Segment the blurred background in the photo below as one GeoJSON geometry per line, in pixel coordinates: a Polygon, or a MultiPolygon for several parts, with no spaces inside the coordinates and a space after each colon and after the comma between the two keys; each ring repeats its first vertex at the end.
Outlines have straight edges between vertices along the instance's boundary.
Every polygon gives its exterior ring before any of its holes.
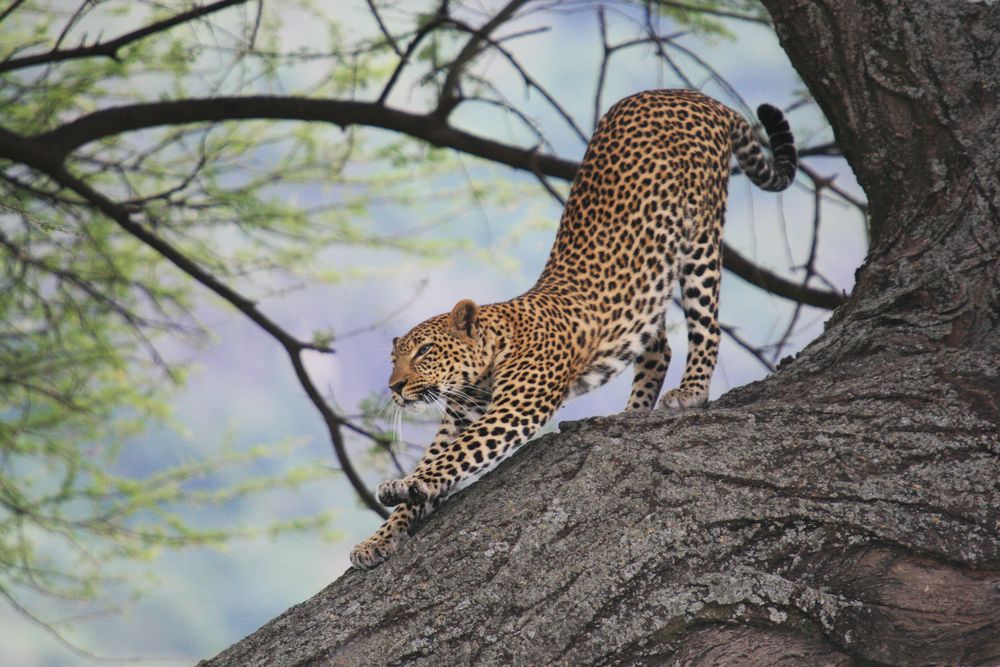
{"type": "MultiPolygon", "coordinates": [[[[763,101],[785,108],[805,158],[796,185],[779,195],[760,192],[737,172],[731,181],[726,241],[753,266],[749,281],[726,272],[720,312],[726,329],[711,397],[758,379],[817,337],[839,296],[849,291],[868,244],[863,195],[835,146],[833,135],[785,57],[763,10],[752,0],[661,2],[514,1],[200,2],[8,0],[0,8],[0,126],[24,136],[62,141],[57,129],[99,111],[150,103],[259,95],[363,102],[348,121],[242,120],[238,99],[209,122],[175,125],[176,117],[119,111],[67,153],[70,182],[1,150],[0,451],[0,665],[70,665],[115,658],[184,665],[209,657],[327,585],[349,567],[348,551],[381,522],[341,470],[349,461],[367,488],[409,469],[433,430],[433,412],[397,419],[387,407],[390,339],[466,297],[485,304],[510,298],[531,287],[548,254],[569,184],[554,171],[516,169],[460,146],[435,147],[383,122],[385,107],[424,115],[415,134],[457,130],[517,149],[579,162],[598,115],[624,95],[654,87],[695,87],[748,115],[763,101]],[[110,218],[91,192],[112,202],[139,229],[166,242],[191,264],[248,299],[288,336],[312,383],[339,421],[345,457],[335,455],[328,427],[293,369],[287,348],[242,309],[197,282],[155,247],[110,218]]],[[[564,408],[552,423],[621,411],[632,379],[630,372],[564,408]]],[[[678,384],[686,346],[682,318],[667,316],[675,358],[666,385],[678,384]]],[[[295,103],[273,117],[294,117],[295,103]]]]}

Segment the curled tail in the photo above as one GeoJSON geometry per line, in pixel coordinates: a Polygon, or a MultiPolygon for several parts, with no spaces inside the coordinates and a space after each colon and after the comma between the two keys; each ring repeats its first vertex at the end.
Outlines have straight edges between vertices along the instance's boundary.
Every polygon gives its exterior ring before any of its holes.
{"type": "Polygon", "coordinates": [[[769,159],[764,155],[761,144],[748,123],[738,114],[734,114],[734,122],[731,129],[731,137],[736,158],[741,168],[755,185],[767,191],[781,191],[790,186],[793,181],[797,169],[798,157],[790,127],[782,112],[776,107],[763,103],[757,110],[757,114],[768,136],[773,159],[769,159]]]}

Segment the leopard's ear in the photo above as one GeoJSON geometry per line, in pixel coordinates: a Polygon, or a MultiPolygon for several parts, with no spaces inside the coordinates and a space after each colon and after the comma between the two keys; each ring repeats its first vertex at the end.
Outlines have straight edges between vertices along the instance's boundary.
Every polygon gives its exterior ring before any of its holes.
{"type": "Polygon", "coordinates": [[[479,312],[479,308],[476,303],[468,299],[466,299],[458,302],[452,310],[449,316],[449,322],[452,333],[460,338],[474,340],[475,338],[479,312]]]}

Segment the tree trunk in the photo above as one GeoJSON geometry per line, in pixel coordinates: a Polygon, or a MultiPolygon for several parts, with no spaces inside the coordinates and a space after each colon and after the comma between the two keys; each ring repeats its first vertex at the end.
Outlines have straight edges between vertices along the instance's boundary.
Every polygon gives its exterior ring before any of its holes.
{"type": "Polygon", "coordinates": [[[541,438],[477,485],[453,499],[388,563],[369,573],[353,571],[205,664],[213,665],[538,664],[995,664],[1000,662],[1000,192],[996,165],[1000,147],[1000,3],[833,0],[766,0],[786,51],[824,110],[870,199],[873,245],[852,299],[837,311],[823,336],[767,380],[732,391],[705,410],[616,416],[563,425],[561,434],[541,438]]]}

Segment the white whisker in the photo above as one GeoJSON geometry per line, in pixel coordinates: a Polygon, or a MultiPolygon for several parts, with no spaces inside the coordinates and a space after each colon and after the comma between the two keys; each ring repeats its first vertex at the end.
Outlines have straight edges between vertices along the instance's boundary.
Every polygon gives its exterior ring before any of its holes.
{"type": "Polygon", "coordinates": [[[397,442],[402,442],[403,438],[402,429],[402,409],[394,401],[391,406],[394,408],[393,421],[393,430],[397,442]]]}
{"type": "Polygon", "coordinates": [[[384,423],[388,423],[390,420],[390,413],[391,409],[395,404],[390,397],[381,403],[380,407],[376,412],[375,419],[384,423]]]}

